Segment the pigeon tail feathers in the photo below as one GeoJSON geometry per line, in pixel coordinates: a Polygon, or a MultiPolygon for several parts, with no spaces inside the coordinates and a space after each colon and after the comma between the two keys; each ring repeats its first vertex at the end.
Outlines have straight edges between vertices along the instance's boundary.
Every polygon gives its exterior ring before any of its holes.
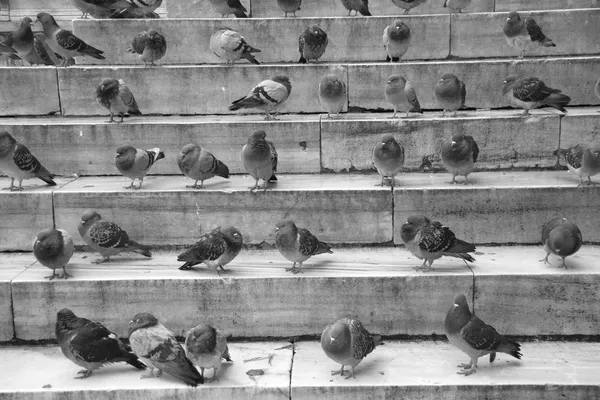
{"type": "Polygon", "coordinates": [[[152,253],[149,251],[152,247],[145,245],[141,244],[133,240],[130,240],[129,245],[130,249],[134,252],[149,258],[152,257],[152,253]]]}
{"type": "Polygon", "coordinates": [[[550,106],[563,112],[567,114],[567,110],[563,107],[568,105],[571,100],[570,96],[560,93],[551,93],[545,100],[544,98],[543,104],[550,106]]]}

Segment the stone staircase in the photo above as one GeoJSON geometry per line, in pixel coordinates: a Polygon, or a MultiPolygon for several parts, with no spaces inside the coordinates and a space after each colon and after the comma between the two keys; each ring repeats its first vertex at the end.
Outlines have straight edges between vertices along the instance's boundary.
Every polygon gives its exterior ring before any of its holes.
{"type": "MultiPolygon", "coordinates": [[[[600,108],[592,87],[600,75],[600,0],[481,0],[468,7],[465,14],[451,14],[433,0],[401,17],[413,32],[412,46],[401,63],[385,64],[380,32],[403,11],[386,0],[371,0],[372,17],[349,17],[339,1],[304,0],[297,18],[284,18],[274,0],[241,1],[252,13],[252,19],[220,19],[206,1],[165,0],[158,20],[81,20],[68,1],[0,0],[0,28],[12,29],[22,16],[50,11],[88,43],[105,51],[106,60],[80,59],[74,67],[0,67],[0,126],[26,145],[48,169],[60,175],[54,188],[31,179],[21,193],[0,192],[0,343],[0,399],[246,399],[600,399],[600,277],[599,187],[576,189],[579,179],[564,168],[556,169],[555,149],[598,140],[600,108]],[[79,368],[61,355],[53,335],[57,311],[63,307],[102,323],[125,338],[129,321],[136,312],[149,311],[179,336],[200,322],[212,323],[229,335],[233,363],[224,363],[218,381],[192,389],[169,377],[140,381],[139,372],[123,364],[103,367],[86,380],[72,380],[79,368]],[[67,268],[73,279],[47,281],[48,269],[38,264],[30,251],[34,235],[51,226],[69,230],[78,246],[84,244],[77,232],[80,214],[90,208],[123,227],[133,239],[158,248],[152,260],[128,254],[101,265],[90,263],[97,255],[78,250],[67,268]],[[477,315],[505,334],[522,341],[522,361],[500,353],[494,365],[482,358],[476,375],[458,376],[456,365],[467,361],[466,355],[445,341],[443,321],[455,292],[464,292],[477,315]],[[468,266],[456,259],[438,259],[428,274],[412,270],[421,263],[401,246],[400,225],[412,214],[424,214],[451,227],[458,237],[477,244],[476,262],[468,266]],[[339,366],[325,356],[317,340],[326,324],[345,316],[359,318],[370,332],[383,334],[385,341],[356,368],[356,379],[345,380],[329,374],[339,366]],[[247,246],[221,276],[201,266],[182,272],[176,259],[182,249],[216,226],[230,224],[240,228],[247,246]],[[504,77],[515,72],[538,77],[572,97],[565,117],[550,109],[535,110],[525,119],[508,107],[500,92],[504,77]],[[288,217],[334,246],[334,253],[312,257],[297,276],[284,271],[290,264],[273,248],[275,223],[288,217]],[[279,179],[266,194],[251,194],[247,188],[254,183],[241,166],[238,155],[250,132],[263,128],[279,152],[279,179]],[[281,73],[288,75],[294,88],[277,121],[263,121],[263,115],[231,113],[226,107],[262,80],[281,73]],[[538,242],[543,222],[564,215],[579,225],[586,245],[566,262],[573,268],[565,270],[538,262],[546,255],[538,242]],[[482,150],[469,186],[450,186],[439,157],[441,142],[457,132],[473,135],[482,150]],[[191,181],[179,172],[174,158],[184,144],[197,141],[229,166],[232,178],[206,180],[204,191],[187,189],[191,181]],[[533,50],[523,61],[506,43],[500,27],[511,9],[533,16],[558,47],[533,50]],[[141,148],[160,147],[167,156],[153,167],[140,192],[123,189],[129,182],[114,167],[115,149],[125,142],[141,148]],[[113,125],[94,98],[96,85],[106,76],[125,79],[144,114],[113,125]],[[207,47],[211,32],[221,26],[233,27],[258,49],[259,67],[243,61],[232,67],[223,66],[207,47]],[[396,188],[374,186],[381,181],[371,163],[371,147],[386,133],[392,133],[406,149],[406,171],[396,178],[396,188]],[[425,114],[407,119],[392,119],[382,91],[391,73],[400,73],[414,84],[425,114]],[[135,34],[153,26],[166,36],[169,49],[157,68],[145,68],[125,49],[135,34]],[[455,73],[467,86],[467,102],[456,118],[442,118],[432,89],[445,72],[455,73]],[[327,119],[318,101],[317,88],[322,75],[333,72],[348,83],[348,102],[340,119],[327,119]],[[297,36],[313,22],[328,32],[330,43],[320,64],[297,65],[297,36]],[[432,161],[432,170],[419,171],[424,155],[432,161]]],[[[11,182],[1,176],[0,188],[11,182]]]]}

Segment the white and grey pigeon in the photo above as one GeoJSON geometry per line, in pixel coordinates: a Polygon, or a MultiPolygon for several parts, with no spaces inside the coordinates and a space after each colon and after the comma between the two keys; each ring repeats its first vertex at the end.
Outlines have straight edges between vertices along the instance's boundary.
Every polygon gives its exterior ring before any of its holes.
{"type": "Polygon", "coordinates": [[[322,242],[307,229],[303,228],[298,228],[292,220],[286,220],[277,223],[275,228],[276,234],[275,243],[278,250],[282,256],[288,260],[293,262],[293,266],[285,270],[296,274],[302,272],[302,266],[304,262],[313,256],[326,253],[333,253],[329,244],[322,242]]]}
{"type": "Polygon", "coordinates": [[[399,61],[409,49],[412,37],[411,30],[405,23],[398,19],[396,19],[388,26],[383,31],[383,46],[386,52],[386,61],[395,62],[399,61]]]}
{"type": "Polygon", "coordinates": [[[550,106],[564,113],[568,113],[564,107],[568,105],[571,100],[569,96],[562,94],[561,90],[548,87],[543,81],[535,77],[519,77],[518,75],[512,74],[505,78],[503,82],[503,94],[513,107],[523,108],[524,110],[522,117],[528,116],[531,109],[546,106],[550,106]]]}
{"type": "Polygon", "coordinates": [[[241,160],[245,170],[255,179],[255,185],[249,188],[251,192],[255,190],[263,189],[265,193],[269,182],[278,180],[274,173],[277,171],[278,155],[273,143],[266,140],[266,134],[264,130],[256,130],[249,137],[246,144],[242,147],[241,160]],[[265,186],[261,187],[259,186],[259,180],[263,180],[265,186]]]}
{"type": "Polygon", "coordinates": [[[542,226],[541,238],[542,244],[546,253],[546,257],[539,261],[544,261],[545,264],[549,264],[548,259],[549,255],[552,254],[559,256],[562,260],[560,267],[568,269],[565,261],[566,257],[573,255],[582,247],[582,234],[576,224],[563,217],[555,217],[542,226]]]}
{"type": "Polygon", "coordinates": [[[191,143],[184,146],[181,151],[177,156],[177,164],[183,174],[195,181],[194,185],[189,185],[185,187],[196,189],[204,189],[204,181],[218,175],[228,180],[229,176],[229,167],[219,160],[209,151],[196,144],[191,143]],[[196,182],[201,181],[199,186],[196,182]]]}
{"type": "Polygon", "coordinates": [[[223,361],[233,362],[230,356],[226,338],[224,334],[219,329],[207,324],[200,324],[189,330],[186,336],[185,343],[188,358],[197,366],[200,368],[202,377],[205,378],[206,383],[218,380],[217,373],[223,361]],[[213,369],[213,375],[211,379],[207,380],[204,376],[205,369],[213,369]]]}
{"type": "Polygon", "coordinates": [[[164,152],[158,148],[154,148],[146,150],[136,148],[130,145],[122,145],[117,148],[117,155],[115,158],[115,164],[117,168],[124,176],[129,178],[132,180],[131,185],[124,188],[131,189],[141,189],[145,177],[155,162],[165,157],[164,152]],[[135,188],[134,183],[137,178],[139,181],[139,186],[135,188]]]}
{"type": "Polygon", "coordinates": [[[218,57],[226,61],[226,65],[233,64],[242,58],[246,59],[251,63],[256,65],[260,64],[256,59],[252,53],[262,52],[258,49],[249,45],[244,37],[238,32],[229,28],[220,28],[215,30],[211,36],[209,44],[211,51],[218,57]]]}
{"type": "Polygon", "coordinates": [[[252,89],[247,95],[232,102],[228,110],[233,111],[241,109],[256,108],[266,113],[266,120],[276,119],[270,114],[288,98],[292,90],[292,86],[287,76],[283,75],[278,75],[270,79],[264,80],[252,89]]]}
{"type": "Polygon", "coordinates": [[[384,91],[384,96],[387,102],[391,104],[394,110],[394,114],[389,118],[396,118],[397,112],[406,112],[406,118],[408,118],[410,112],[423,113],[414,88],[411,83],[401,76],[396,74],[392,74],[388,78],[384,91]]]}
{"type": "Polygon", "coordinates": [[[524,58],[524,52],[541,46],[546,47],[556,47],[552,40],[545,35],[542,30],[533,18],[521,18],[518,12],[514,11],[509,13],[506,21],[503,27],[503,31],[508,44],[520,52],[519,58],[524,58]]]}
{"type": "Polygon", "coordinates": [[[121,119],[119,123],[123,123],[123,118],[125,114],[136,115],[140,115],[142,114],[140,110],[133,94],[122,79],[117,80],[113,78],[106,78],[96,87],[96,99],[97,103],[109,111],[111,116],[109,122],[118,122],[114,120],[114,115],[119,115],[121,119]]]}
{"type": "Polygon", "coordinates": [[[576,175],[581,179],[578,188],[581,188],[587,185],[595,185],[599,183],[591,181],[591,177],[600,173],[600,145],[588,145],[579,143],[566,149],[558,148],[553,154],[565,160],[568,170],[576,175]],[[583,180],[587,177],[587,181],[583,180]]]}
{"type": "Polygon", "coordinates": [[[206,264],[209,268],[213,268],[219,276],[221,272],[225,272],[224,266],[230,263],[241,251],[243,244],[243,237],[240,231],[236,228],[232,226],[218,227],[201,236],[197,242],[190,248],[179,255],[177,261],[186,262],[178,269],[183,270],[189,270],[195,265],[202,263],[206,264]]]}
{"type": "Polygon", "coordinates": [[[167,48],[167,43],[165,37],[155,29],[148,29],[150,30],[140,32],[132,41],[131,46],[126,50],[130,53],[137,54],[139,59],[144,62],[145,67],[149,65],[156,66],[153,61],[157,61],[166,55],[167,48]]]}

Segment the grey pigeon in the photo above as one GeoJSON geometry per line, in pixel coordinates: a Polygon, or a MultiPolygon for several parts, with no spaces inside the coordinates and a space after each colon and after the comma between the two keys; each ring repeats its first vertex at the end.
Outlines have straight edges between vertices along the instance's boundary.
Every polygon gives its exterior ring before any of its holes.
{"type": "Polygon", "coordinates": [[[422,265],[414,268],[426,272],[430,270],[434,261],[444,256],[459,258],[465,261],[474,262],[475,260],[472,256],[467,253],[475,252],[475,245],[456,238],[455,234],[447,227],[436,221],[431,222],[427,217],[421,215],[409,216],[407,220],[401,227],[401,238],[406,248],[416,257],[424,260],[422,265]]]}
{"type": "Polygon", "coordinates": [[[385,87],[384,94],[386,101],[392,105],[394,110],[394,113],[391,118],[395,118],[398,111],[406,112],[406,117],[408,117],[410,112],[423,113],[415,91],[411,83],[399,75],[394,74],[389,76],[385,87]]]}
{"type": "Polygon", "coordinates": [[[276,224],[276,236],[275,243],[278,250],[282,255],[286,259],[293,262],[293,266],[285,270],[296,274],[302,271],[302,264],[312,256],[325,253],[333,253],[329,244],[322,242],[308,230],[304,228],[298,228],[292,220],[285,220],[276,224]]]}
{"type": "Polygon", "coordinates": [[[428,0],[392,0],[392,3],[397,6],[405,10],[404,13],[405,15],[409,14],[410,10],[426,2],[428,0]]]}
{"type": "Polygon", "coordinates": [[[97,103],[109,111],[111,116],[109,122],[114,122],[114,114],[119,115],[121,119],[119,122],[123,122],[123,117],[126,113],[131,114],[140,115],[142,114],[140,110],[133,94],[122,79],[118,80],[111,78],[105,78],[96,89],[96,99],[97,103]]]}
{"type": "Polygon", "coordinates": [[[224,266],[231,262],[241,251],[243,244],[243,237],[240,231],[236,228],[232,226],[226,226],[224,227],[218,227],[200,237],[198,241],[190,248],[179,255],[177,260],[186,262],[178,269],[183,270],[190,270],[194,265],[205,263],[209,268],[213,268],[217,274],[225,271],[224,266]]]}
{"type": "Polygon", "coordinates": [[[125,188],[135,189],[142,189],[143,180],[151,167],[159,160],[164,158],[165,156],[164,152],[158,148],[149,149],[147,150],[137,149],[130,145],[122,145],[117,148],[117,155],[115,158],[115,164],[118,170],[126,177],[132,179],[131,185],[125,188]],[[134,185],[135,179],[139,179],[139,186],[136,188],[134,185]]]}
{"type": "Polygon", "coordinates": [[[556,217],[546,223],[542,228],[541,238],[542,244],[546,253],[546,258],[539,260],[549,264],[548,260],[549,254],[554,254],[562,258],[562,262],[559,267],[567,268],[565,258],[574,254],[582,247],[582,235],[577,225],[565,218],[560,217],[556,217]]]}
{"type": "Polygon", "coordinates": [[[395,62],[399,61],[409,49],[412,37],[410,28],[400,20],[395,20],[383,30],[383,46],[386,52],[386,61],[395,62]]]}
{"type": "Polygon", "coordinates": [[[240,0],[209,0],[211,4],[217,13],[221,14],[222,18],[228,17],[228,15],[233,14],[238,18],[248,18],[248,15],[246,14],[247,10],[241,3],[240,0]]]}
{"type": "Polygon", "coordinates": [[[372,16],[368,8],[368,0],[341,0],[342,4],[348,11],[348,16],[350,16],[352,11],[355,11],[355,17],[359,13],[364,16],[372,16]]]}
{"type": "Polygon", "coordinates": [[[162,58],[166,54],[167,48],[167,43],[165,37],[154,29],[149,29],[148,31],[144,31],[138,34],[133,40],[130,47],[126,50],[130,53],[137,54],[140,60],[144,62],[146,68],[148,64],[155,66],[154,62],[162,58]]]}
{"type": "Polygon", "coordinates": [[[598,183],[592,182],[591,177],[599,173],[600,173],[600,146],[596,145],[595,146],[585,145],[580,143],[566,149],[559,149],[553,153],[560,157],[564,157],[564,159],[570,172],[575,174],[581,179],[578,188],[588,185],[594,185],[598,183]],[[587,181],[583,180],[587,177],[587,181]]]}
{"type": "Polygon", "coordinates": [[[455,116],[458,109],[464,107],[466,99],[466,88],[463,82],[458,79],[455,75],[447,73],[443,75],[436,85],[435,88],[435,95],[443,111],[442,117],[445,116],[446,111],[451,112],[453,111],[455,116]]]}
{"type": "Polygon", "coordinates": [[[48,228],[38,233],[33,243],[33,252],[36,259],[39,263],[45,266],[53,271],[52,275],[44,277],[51,280],[57,277],[60,279],[66,279],[71,276],[66,271],[66,266],[72,257],[74,250],[74,243],[72,237],[67,230],[60,229],[48,228]],[[56,269],[62,268],[63,272],[62,276],[56,275],[56,269]]]}
{"type": "Polygon", "coordinates": [[[242,163],[245,169],[255,180],[255,185],[249,189],[252,191],[262,188],[265,193],[268,187],[268,182],[277,180],[275,173],[277,169],[278,155],[272,142],[266,140],[266,133],[262,130],[256,130],[249,137],[247,143],[243,148],[241,154],[242,163]],[[264,180],[264,187],[259,187],[259,180],[264,180]]]}
{"type": "Polygon", "coordinates": [[[445,8],[450,8],[451,12],[455,12],[462,13],[462,10],[469,6],[471,2],[471,0],[445,0],[443,6],[445,8]]]}
{"type": "Polygon", "coordinates": [[[326,355],[334,361],[342,365],[341,370],[332,371],[332,375],[345,375],[344,366],[350,366],[351,370],[346,379],[353,377],[356,379],[354,369],[363,359],[375,349],[375,347],[382,344],[380,335],[372,335],[367,331],[358,319],[343,318],[327,326],[321,336],[321,346],[326,355]]]}
{"type": "Polygon", "coordinates": [[[402,145],[397,142],[391,134],[387,134],[374,146],[372,154],[373,163],[382,178],[381,182],[381,186],[384,186],[384,181],[386,177],[389,181],[391,187],[394,187],[394,180],[396,175],[402,170],[405,157],[404,149],[402,145]]]}
{"type": "Polygon", "coordinates": [[[519,58],[524,58],[524,52],[541,46],[546,47],[556,47],[552,40],[545,35],[533,18],[528,18],[522,19],[518,12],[514,11],[509,13],[506,21],[503,27],[503,31],[507,41],[510,46],[521,52],[519,58]]]}
{"type": "Polygon", "coordinates": [[[209,45],[212,52],[218,57],[225,60],[226,65],[233,64],[238,60],[242,58],[246,59],[253,64],[260,64],[256,59],[252,53],[262,52],[260,50],[249,45],[243,36],[236,31],[228,28],[220,28],[215,30],[211,36],[209,45]]]}
{"type": "Polygon", "coordinates": [[[169,330],[156,319],[152,314],[143,312],[135,315],[131,321],[128,335],[132,350],[139,357],[147,364],[150,370],[148,375],[142,375],[142,378],[150,378],[161,375],[163,371],[172,376],[181,380],[188,385],[194,387],[204,383],[204,379],[197,370],[193,364],[185,355],[185,351],[178,341],[174,333],[169,330]]]}
{"type": "Polygon", "coordinates": [[[186,144],[181,150],[177,157],[177,163],[182,173],[195,181],[194,185],[187,186],[185,187],[196,189],[204,189],[203,182],[215,176],[219,176],[228,179],[229,177],[229,167],[215,157],[212,153],[196,144],[186,144]],[[198,180],[202,183],[198,186],[198,180]]]}
{"type": "Polygon", "coordinates": [[[197,366],[200,368],[203,379],[205,369],[213,369],[213,376],[210,380],[206,380],[207,383],[218,380],[217,373],[222,363],[222,360],[232,362],[229,352],[225,335],[219,330],[208,324],[200,324],[190,330],[186,335],[185,344],[188,358],[197,366]]]}
{"type": "Polygon", "coordinates": [[[127,0],[131,4],[125,9],[114,13],[109,17],[113,18],[124,19],[142,19],[159,18],[159,15],[154,11],[161,6],[163,0],[127,0]]]}
{"type": "Polygon", "coordinates": [[[125,0],[71,0],[72,5],[83,13],[80,18],[87,18],[89,14],[94,18],[101,19],[105,19],[121,12],[132,6],[132,4],[125,0]]]}
{"type": "Polygon", "coordinates": [[[20,22],[17,30],[9,34],[3,43],[5,45],[13,49],[19,58],[23,59],[31,53],[34,45],[34,35],[31,29],[33,21],[28,17],[24,17],[20,22]]]}
{"type": "Polygon", "coordinates": [[[321,29],[317,24],[313,24],[304,31],[299,37],[299,48],[300,56],[299,63],[306,63],[311,60],[317,61],[325,52],[328,42],[327,33],[321,29]]]}
{"type": "Polygon", "coordinates": [[[474,169],[474,164],[477,160],[479,152],[477,144],[472,136],[459,133],[452,136],[451,140],[443,142],[441,150],[441,158],[443,163],[446,168],[452,175],[452,179],[451,184],[458,183],[455,179],[457,175],[461,175],[465,177],[464,183],[468,183],[468,176],[474,169]]]}
{"type": "Polygon", "coordinates": [[[347,101],[347,86],[345,82],[341,80],[334,74],[329,74],[324,76],[319,84],[319,98],[321,106],[328,112],[328,118],[331,118],[331,114],[339,115],[347,101]]]}
{"type": "Polygon", "coordinates": [[[265,80],[261,82],[250,91],[247,95],[232,102],[228,110],[233,111],[241,109],[252,108],[256,108],[266,113],[266,120],[276,119],[270,114],[288,98],[291,92],[292,87],[288,77],[284,75],[277,75],[271,79],[265,80]]]}
{"type": "Polygon", "coordinates": [[[469,364],[462,364],[457,366],[464,369],[456,373],[468,376],[476,371],[478,358],[490,353],[490,363],[494,361],[497,353],[507,353],[518,359],[523,355],[520,352],[520,344],[509,339],[501,335],[492,327],[474,315],[470,312],[466,298],[463,294],[458,294],[454,296],[454,301],[447,314],[445,320],[445,333],[450,343],[468,355],[470,359],[469,364]]]}
{"type": "Polygon", "coordinates": [[[537,78],[533,77],[520,77],[517,75],[510,75],[503,81],[503,94],[512,105],[524,109],[523,117],[529,115],[529,111],[534,108],[545,106],[550,106],[564,113],[568,113],[565,108],[571,100],[569,96],[562,94],[561,90],[548,87],[544,82],[537,78]]]}
{"type": "Polygon", "coordinates": [[[292,13],[295,18],[296,16],[296,11],[300,10],[301,2],[303,0],[277,0],[277,2],[279,6],[285,14],[286,19],[288,15],[288,13],[292,13]]]}

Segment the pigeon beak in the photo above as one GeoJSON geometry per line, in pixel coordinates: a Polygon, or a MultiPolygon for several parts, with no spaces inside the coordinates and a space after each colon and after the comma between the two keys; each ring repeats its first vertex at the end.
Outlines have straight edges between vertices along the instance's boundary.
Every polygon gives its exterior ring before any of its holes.
{"type": "Polygon", "coordinates": [[[80,226],[83,226],[85,223],[86,222],[82,220],[81,222],[80,220],[80,226]]]}
{"type": "Polygon", "coordinates": [[[510,18],[507,18],[507,21],[510,21],[510,18]]]}
{"type": "Polygon", "coordinates": [[[274,231],[277,232],[278,232],[279,228],[280,227],[276,227],[274,231]]]}
{"type": "Polygon", "coordinates": [[[330,341],[332,344],[335,340],[335,338],[331,337],[330,340],[330,341]]]}
{"type": "Polygon", "coordinates": [[[445,80],[441,79],[439,79],[441,80],[437,82],[440,83],[441,83],[445,80]]]}
{"type": "Polygon", "coordinates": [[[453,140],[451,143],[452,146],[455,146],[456,144],[455,140],[454,142],[453,140]]]}

